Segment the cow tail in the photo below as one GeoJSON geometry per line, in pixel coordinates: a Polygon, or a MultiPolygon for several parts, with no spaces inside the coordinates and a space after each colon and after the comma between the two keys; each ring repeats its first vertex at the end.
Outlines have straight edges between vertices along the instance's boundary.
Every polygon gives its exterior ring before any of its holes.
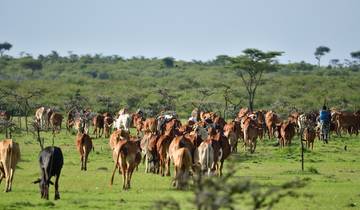
{"type": "Polygon", "coordinates": [[[117,168],[117,165],[119,160],[120,152],[120,147],[117,154],[117,158],[115,163],[114,168],[111,179],[110,183],[110,187],[113,183],[114,177],[115,172],[117,168]]]}

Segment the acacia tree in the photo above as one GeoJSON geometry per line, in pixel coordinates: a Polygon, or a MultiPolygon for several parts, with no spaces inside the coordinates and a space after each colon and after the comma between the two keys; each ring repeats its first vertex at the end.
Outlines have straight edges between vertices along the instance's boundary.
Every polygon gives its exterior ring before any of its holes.
{"type": "Polygon", "coordinates": [[[350,54],[352,58],[358,60],[360,63],[360,51],[353,51],[355,52],[351,52],[350,54]]]}
{"type": "Polygon", "coordinates": [[[245,87],[248,94],[248,100],[249,108],[252,112],[254,105],[254,101],[256,93],[257,87],[261,84],[263,73],[265,72],[274,70],[276,66],[276,62],[275,58],[282,55],[283,52],[274,51],[264,52],[260,50],[256,49],[247,49],[242,52],[245,54],[237,57],[230,58],[230,68],[236,70],[236,74],[240,77],[245,87]]]}
{"type": "Polygon", "coordinates": [[[16,109],[20,110],[23,115],[25,115],[25,126],[27,133],[28,131],[28,117],[34,107],[32,101],[35,98],[41,97],[45,91],[46,90],[39,89],[25,90],[23,91],[15,90],[8,88],[2,88],[0,91],[1,94],[4,95],[11,100],[16,104],[18,108],[16,109]]]}
{"type": "Polygon", "coordinates": [[[0,57],[2,57],[4,52],[7,50],[9,50],[13,47],[12,46],[10,43],[6,42],[2,43],[0,43],[0,57]]]}
{"type": "Polygon", "coordinates": [[[317,47],[314,54],[316,59],[318,60],[318,65],[320,68],[320,63],[321,57],[325,55],[325,54],[330,52],[330,48],[329,48],[325,46],[320,46],[318,47],[317,47]]]}

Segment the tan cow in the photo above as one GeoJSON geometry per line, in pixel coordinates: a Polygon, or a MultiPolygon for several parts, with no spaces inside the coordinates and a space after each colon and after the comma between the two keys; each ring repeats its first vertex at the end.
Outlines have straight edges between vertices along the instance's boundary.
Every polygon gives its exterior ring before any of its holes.
{"type": "Polygon", "coordinates": [[[130,184],[132,176],[134,169],[138,166],[141,161],[141,150],[138,143],[139,142],[126,140],[124,141],[119,141],[116,145],[113,151],[113,157],[115,164],[111,179],[110,185],[112,185],[113,184],[114,176],[116,169],[119,168],[119,170],[123,176],[123,189],[125,190],[130,189],[130,184]]]}
{"type": "Polygon", "coordinates": [[[121,129],[114,131],[111,135],[109,141],[109,145],[112,150],[114,149],[117,143],[121,140],[130,140],[130,134],[129,132],[122,129],[121,129]]]}
{"type": "Polygon", "coordinates": [[[77,149],[80,154],[81,166],[81,170],[87,171],[87,164],[88,156],[90,152],[93,148],[93,144],[91,139],[89,135],[80,133],[78,133],[76,137],[76,145],[77,149]]]}
{"type": "Polygon", "coordinates": [[[174,151],[173,155],[174,163],[174,175],[173,186],[177,188],[178,189],[183,189],[187,184],[189,176],[190,169],[192,168],[192,157],[190,151],[185,147],[178,149],[174,151]]]}
{"type": "Polygon", "coordinates": [[[275,126],[276,128],[276,123],[280,122],[279,121],[279,119],[276,113],[272,111],[268,111],[265,116],[265,121],[268,132],[268,136],[270,140],[273,136],[275,126]]]}
{"type": "Polygon", "coordinates": [[[257,122],[253,120],[249,117],[245,116],[242,120],[242,126],[244,137],[244,149],[246,149],[246,147],[250,147],[250,151],[251,153],[255,152],[258,135],[258,131],[259,131],[257,122]]]}
{"type": "Polygon", "coordinates": [[[235,152],[237,151],[238,137],[235,131],[235,122],[229,122],[231,123],[227,123],[224,127],[224,135],[227,137],[231,148],[231,152],[235,152]]]}
{"type": "Polygon", "coordinates": [[[5,178],[5,192],[10,192],[12,189],[12,183],[14,174],[16,167],[17,164],[20,159],[20,149],[18,144],[11,139],[6,139],[0,142],[0,184],[3,178],[5,178]]]}
{"type": "Polygon", "coordinates": [[[157,126],[157,122],[155,118],[147,118],[144,122],[142,130],[145,132],[150,132],[154,134],[156,134],[157,126]]]}

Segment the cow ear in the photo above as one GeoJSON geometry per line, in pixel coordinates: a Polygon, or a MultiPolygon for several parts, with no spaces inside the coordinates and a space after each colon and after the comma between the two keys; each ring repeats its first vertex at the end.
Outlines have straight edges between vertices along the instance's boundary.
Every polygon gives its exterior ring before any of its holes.
{"type": "Polygon", "coordinates": [[[40,183],[41,179],[39,177],[36,181],[32,182],[34,184],[40,183]]]}
{"type": "Polygon", "coordinates": [[[52,185],[53,185],[55,184],[51,181],[48,182],[52,185]]]}

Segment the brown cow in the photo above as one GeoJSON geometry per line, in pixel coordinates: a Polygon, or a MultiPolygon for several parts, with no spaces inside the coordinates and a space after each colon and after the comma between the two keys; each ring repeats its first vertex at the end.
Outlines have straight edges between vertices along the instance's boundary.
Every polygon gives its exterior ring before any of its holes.
{"type": "Polygon", "coordinates": [[[276,128],[276,123],[280,122],[279,121],[279,119],[276,113],[272,111],[268,111],[265,116],[265,121],[268,132],[269,139],[271,139],[273,136],[275,126],[276,128]]]}
{"type": "Polygon", "coordinates": [[[180,148],[184,147],[188,148],[193,158],[194,152],[196,148],[192,142],[187,138],[184,137],[186,136],[176,136],[171,142],[169,146],[169,151],[168,153],[170,160],[174,161],[173,156],[175,151],[180,148]]]}
{"type": "Polygon", "coordinates": [[[121,169],[121,172],[123,176],[123,189],[125,190],[130,189],[130,184],[132,176],[134,169],[138,166],[141,161],[141,150],[138,143],[139,142],[126,140],[124,141],[119,141],[116,145],[114,150],[113,151],[113,157],[115,164],[111,179],[110,185],[114,184],[113,183],[114,175],[117,168],[119,168],[119,172],[121,169]]]}
{"type": "Polygon", "coordinates": [[[332,114],[332,118],[334,118],[336,123],[337,132],[341,137],[341,130],[347,130],[350,135],[354,133],[357,135],[358,135],[358,117],[355,113],[349,112],[341,112],[337,111],[332,114]]]}
{"type": "Polygon", "coordinates": [[[177,188],[178,189],[182,189],[187,186],[186,185],[188,181],[190,169],[192,168],[192,157],[190,151],[185,147],[178,149],[174,151],[173,155],[174,163],[174,175],[173,186],[177,188]]]}
{"type": "Polygon", "coordinates": [[[139,136],[141,130],[142,130],[144,121],[142,115],[139,113],[134,113],[131,115],[132,121],[132,127],[134,127],[135,128],[137,132],[137,136],[139,136]]]}
{"type": "Polygon", "coordinates": [[[115,131],[111,134],[109,141],[109,145],[112,150],[114,149],[117,143],[121,140],[130,140],[130,136],[129,132],[124,130],[125,129],[119,129],[115,131]]]}
{"type": "Polygon", "coordinates": [[[252,153],[255,151],[256,147],[257,140],[258,136],[258,126],[257,122],[253,120],[249,117],[245,116],[242,120],[242,126],[244,137],[244,148],[245,150],[247,146],[250,147],[250,152],[252,153]]]}
{"type": "Polygon", "coordinates": [[[283,121],[282,123],[278,124],[277,125],[278,132],[278,136],[280,143],[280,147],[289,146],[290,146],[292,138],[295,136],[295,127],[294,123],[293,123],[289,121],[283,121]]]}
{"type": "Polygon", "coordinates": [[[159,171],[161,176],[167,175],[165,176],[170,176],[170,163],[169,148],[172,141],[173,137],[172,137],[168,135],[161,135],[157,141],[157,145],[156,145],[159,158],[159,171]]]}
{"type": "Polygon", "coordinates": [[[0,142],[0,184],[2,180],[4,177],[6,181],[5,186],[5,192],[10,192],[12,189],[12,183],[14,174],[16,167],[17,164],[20,159],[20,149],[18,144],[11,139],[6,139],[0,142]]]}
{"type": "Polygon", "coordinates": [[[93,150],[93,144],[91,139],[89,135],[80,133],[78,133],[76,137],[76,147],[80,154],[81,164],[81,170],[87,171],[87,164],[88,156],[91,150],[92,148],[93,150]]]}
{"type": "Polygon", "coordinates": [[[156,134],[157,126],[157,120],[154,118],[149,118],[145,120],[143,126],[142,130],[145,132],[150,132],[154,134],[156,134]]]}
{"type": "Polygon", "coordinates": [[[229,122],[231,123],[227,123],[224,127],[224,135],[228,138],[231,149],[231,152],[235,152],[237,151],[238,137],[235,131],[235,122],[229,122]]]}
{"type": "Polygon", "coordinates": [[[209,138],[212,142],[213,147],[216,142],[220,147],[219,153],[218,154],[220,155],[216,155],[216,151],[218,150],[214,147],[215,154],[214,156],[214,160],[216,168],[217,174],[220,176],[222,176],[222,170],[225,159],[226,159],[230,156],[231,152],[231,148],[228,140],[224,135],[222,131],[211,128],[209,130],[209,135],[208,140],[209,138]],[[220,162],[220,165],[219,165],[217,160],[221,161],[220,162]]]}
{"type": "Polygon", "coordinates": [[[313,149],[314,139],[315,141],[316,133],[315,128],[306,127],[304,130],[303,135],[303,140],[307,141],[306,142],[306,145],[309,150],[311,145],[311,149],[313,149]]]}
{"type": "Polygon", "coordinates": [[[105,138],[109,138],[111,130],[112,125],[114,121],[114,120],[111,114],[109,113],[105,113],[103,114],[104,118],[104,129],[103,129],[105,134],[105,138]]]}
{"type": "Polygon", "coordinates": [[[50,120],[50,126],[52,127],[54,134],[57,130],[58,134],[61,130],[61,126],[63,118],[62,114],[55,112],[54,111],[51,115],[50,120]]]}
{"type": "Polygon", "coordinates": [[[238,115],[236,116],[241,119],[242,118],[245,116],[247,116],[250,112],[251,111],[247,108],[241,108],[239,111],[238,115]]]}
{"type": "Polygon", "coordinates": [[[100,114],[96,114],[98,115],[94,116],[93,121],[94,129],[93,134],[95,134],[96,138],[101,137],[104,132],[104,118],[106,118],[102,115],[100,114]]]}

